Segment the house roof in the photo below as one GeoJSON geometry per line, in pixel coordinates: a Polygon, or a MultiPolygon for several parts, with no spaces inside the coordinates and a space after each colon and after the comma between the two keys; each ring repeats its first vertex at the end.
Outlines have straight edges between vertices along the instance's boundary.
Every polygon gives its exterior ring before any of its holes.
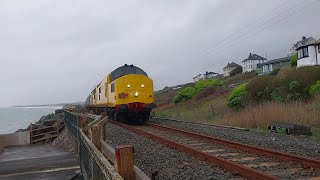
{"type": "Polygon", "coordinates": [[[291,59],[290,55],[289,57],[285,57],[271,60],[268,61],[263,63],[260,63],[259,66],[270,64],[274,64],[282,62],[287,62],[291,60],[291,59]]]}
{"type": "Polygon", "coordinates": [[[244,62],[248,60],[267,60],[267,59],[263,57],[256,54],[254,54],[250,53],[247,59],[246,59],[241,62],[244,62]]]}
{"type": "Polygon", "coordinates": [[[307,46],[312,45],[319,43],[319,40],[318,42],[312,37],[307,38],[304,36],[303,36],[301,41],[298,41],[295,45],[294,43],[294,47],[295,49],[299,49],[299,48],[307,46]]]}
{"type": "Polygon", "coordinates": [[[243,67],[238,64],[233,62],[232,63],[228,63],[227,66],[226,65],[223,69],[230,67],[230,68],[235,67],[243,67]]]}
{"type": "Polygon", "coordinates": [[[207,72],[203,75],[210,75],[217,74],[219,73],[211,72],[207,72]]]}
{"type": "Polygon", "coordinates": [[[192,79],[194,79],[199,77],[203,74],[199,74],[192,79]]]}

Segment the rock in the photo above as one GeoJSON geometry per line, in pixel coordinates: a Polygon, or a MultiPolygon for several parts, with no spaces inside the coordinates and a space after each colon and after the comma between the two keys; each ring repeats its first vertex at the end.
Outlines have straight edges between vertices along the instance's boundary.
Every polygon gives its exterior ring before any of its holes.
{"type": "Polygon", "coordinates": [[[42,124],[46,126],[51,126],[57,121],[54,119],[48,119],[42,122],[42,124]]]}
{"type": "Polygon", "coordinates": [[[19,129],[14,133],[23,132],[27,131],[27,129],[19,129]]]}
{"type": "Polygon", "coordinates": [[[51,119],[51,114],[49,114],[45,116],[42,116],[38,122],[38,123],[42,124],[45,120],[50,119],[51,119]]]}

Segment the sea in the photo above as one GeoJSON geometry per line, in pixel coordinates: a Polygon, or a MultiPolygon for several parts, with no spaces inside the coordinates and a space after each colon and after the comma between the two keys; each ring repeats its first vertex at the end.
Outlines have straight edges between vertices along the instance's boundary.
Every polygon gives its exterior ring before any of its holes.
{"type": "Polygon", "coordinates": [[[26,129],[30,123],[34,123],[40,120],[41,117],[45,115],[53,113],[56,109],[60,109],[63,107],[55,106],[40,106],[38,107],[7,107],[1,108],[0,106],[0,134],[4,134],[13,133],[19,129],[26,129]]]}

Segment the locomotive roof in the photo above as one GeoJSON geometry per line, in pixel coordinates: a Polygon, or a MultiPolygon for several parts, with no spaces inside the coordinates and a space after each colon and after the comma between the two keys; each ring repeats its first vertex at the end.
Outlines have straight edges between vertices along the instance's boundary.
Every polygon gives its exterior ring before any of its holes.
{"type": "Polygon", "coordinates": [[[133,65],[129,65],[125,64],[125,65],[120,67],[116,69],[110,73],[110,80],[111,82],[120,77],[128,74],[138,74],[143,75],[148,77],[147,73],[146,73],[141,69],[140,68],[133,65]]]}

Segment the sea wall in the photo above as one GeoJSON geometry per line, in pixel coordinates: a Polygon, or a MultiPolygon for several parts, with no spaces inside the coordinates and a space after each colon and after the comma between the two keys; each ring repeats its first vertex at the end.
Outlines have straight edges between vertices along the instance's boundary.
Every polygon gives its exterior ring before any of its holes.
{"type": "MultiPolygon", "coordinates": [[[[1,134],[0,137],[0,144],[4,144],[2,145],[5,146],[23,145],[30,144],[30,132],[28,131],[24,131],[26,132],[20,132],[8,134],[1,134]],[[2,143],[1,143],[1,139],[4,142],[2,143]]],[[[0,152],[1,150],[1,145],[0,146],[0,152]]]]}

